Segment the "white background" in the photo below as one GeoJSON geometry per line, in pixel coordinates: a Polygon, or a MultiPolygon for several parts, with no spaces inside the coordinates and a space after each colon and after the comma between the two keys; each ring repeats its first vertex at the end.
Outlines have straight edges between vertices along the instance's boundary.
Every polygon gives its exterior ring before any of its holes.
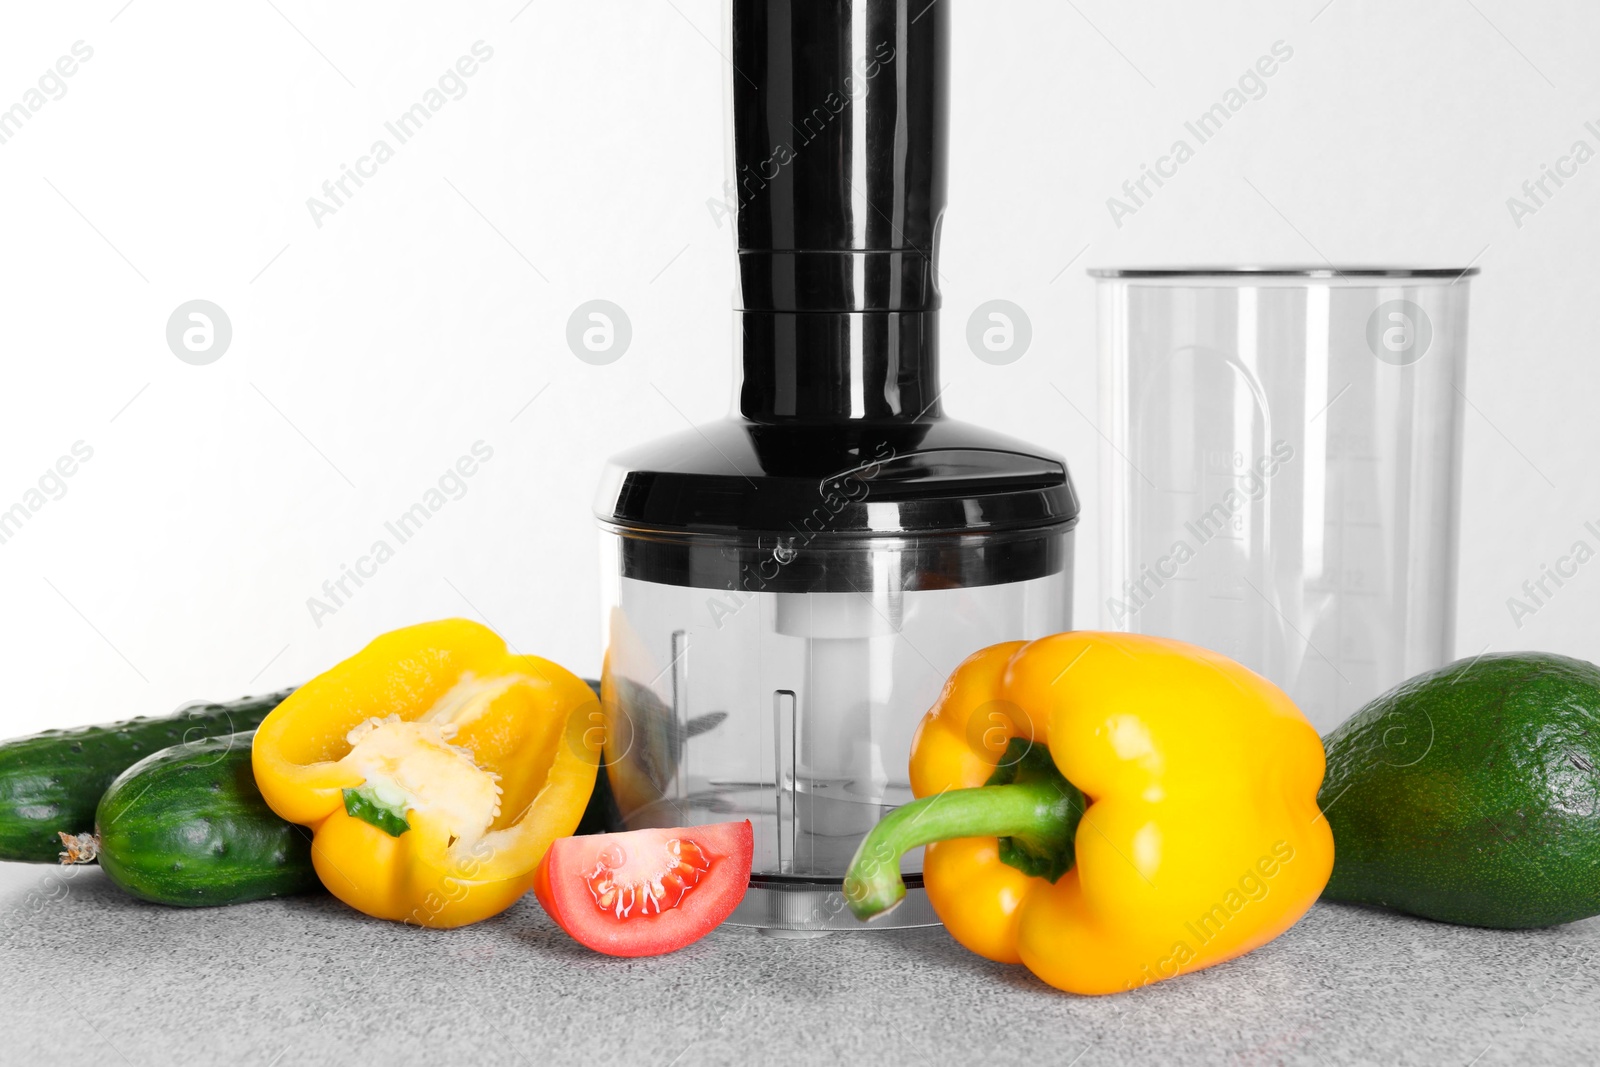
{"type": "MultiPolygon", "coordinates": [[[[0,109],[17,102],[80,39],[94,55],[0,152],[4,224],[0,274],[0,509],[15,503],[80,439],[94,455],[0,552],[0,640],[7,675],[0,734],[115,718],[302,681],[393,626],[454,613],[487,619],[516,645],[592,674],[598,666],[598,561],[590,503],[604,455],[727,410],[731,383],[732,229],[707,210],[724,182],[723,16],[717,0],[607,0],[440,4],[95,0],[77,5],[11,5],[0,38],[0,109]],[[455,499],[320,628],[306,605],[479,439],[494,453],[455,499]],[[480,39],[495,53],[430,123],[319,229],[305,206],[480,39]],[[634,326],[632,347],[609,367],[581,363],[564,344],[568,314],[593,297],[624,306],[634,326]],[[164,341],[172,309],[195,297],[219,303],[233,320],[232,348],[208,367],[180,363],[164,341]]],[[[1458,652],[1539,647],[1600,659],[1600,560],[1589,564],[1519,630],[1505,602],[1600,519],[1594,346],[1600,161],[1590,163],[1519,229],[1505,201],[1568,149],[1600,115],[1599,8],[1573,0],[1304,0],[1243,3],[941,0],[954,4],[952,175],[944,257],[946,407],[1066,454],[1087,506],[1078,569],[1077,618],[1095,622],[1097,432],[1083,416],[1097,413],[1091,265],[1210,262],[1381,262],[1481,266],[1472,294],[1458,652]],[[1295,51],[1267,86],[1138,214],[1115,227],[1105,203],[1281,39],[1295,51]],[[982,364],[961,340],[971,310],[992,297],[1016,301],[1033,319],[1033,348],[1012,366],[982,364]]]]}

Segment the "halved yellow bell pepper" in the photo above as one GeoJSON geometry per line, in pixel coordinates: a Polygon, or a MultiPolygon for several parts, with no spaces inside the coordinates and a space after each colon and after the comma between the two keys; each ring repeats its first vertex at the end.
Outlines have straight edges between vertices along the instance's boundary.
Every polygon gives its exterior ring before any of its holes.
{"type": "Polygon", "coordinates": [[[374,917],[443,928],[465,925],[498,914],[528,892],[549,843],[575,831],[593,788],[600,747],[597,733],[585,729],[599,718],[598,702],[586,683],[560,666],[538,657],[512,654],[494,632],[468,620],[450,619],[407,627],[378,637],[359,653],[305,684],[268,715],[254,734],[252,767],[262,795],[278,816],[313,828],[312,859],[322,883],[340,900],[374,917]]]}
{"type": "Polygon", "coordinates": [[[846,895],[856,916],[867,919],[894,907],[905,896],[898,860],[910,848],[926,844],[922,876],[931,905],[957,941],[993,961],[1021,962],[1053,987],[1084,994],[1114,993],[1203,968],[1243,954],[1273,939],[1297,921],[1317,898],[1331,873],[1334,840],[1315,802],[1324,771],[1324,750],[1315,730],[1281,689],[1222,655],[1173,640],[1131,634],[1070,632],[1035,641],[998,644],[969,657],[953,674],[913,740],[910,774],[915,801],[890,812],[865,839],[846,879],[846,895]]]}

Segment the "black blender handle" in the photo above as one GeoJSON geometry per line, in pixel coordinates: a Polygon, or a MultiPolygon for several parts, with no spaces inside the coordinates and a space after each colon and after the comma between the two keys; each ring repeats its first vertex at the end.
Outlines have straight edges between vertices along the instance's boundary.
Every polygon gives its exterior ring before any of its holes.
{"type": "MultiPolygon", "coordinates": [[[[889,292],[894,274],[919,282],[928,275],[920,268],[933,254],[938,223],[946,204],[948,100],[948,5],[921,0],[734,0],[732,13],[733,193],[737,203],[738,245],[744,263],[799,254],[867,252],[874,255],[827,257],[874,281],[883,298],[866,302],[874,310],[930,308],[931,286],[889,292]]],[[[756,308],[755,296],[769,298],[761,310],[824,311],[849,309],[859,292],[769,288],[746,294],[745,308],[756,308]]]]}
{"type": "Polygon", "coordinates": [[[734,172],[726,192],[738,226],[742,363],[741,412],[753,420],[927,419],[937,414],[936,312],[940,302],[935,270],[939,228],[946,201],[949,4],[917,0],[732,0],[731,80],[734,172]]]}

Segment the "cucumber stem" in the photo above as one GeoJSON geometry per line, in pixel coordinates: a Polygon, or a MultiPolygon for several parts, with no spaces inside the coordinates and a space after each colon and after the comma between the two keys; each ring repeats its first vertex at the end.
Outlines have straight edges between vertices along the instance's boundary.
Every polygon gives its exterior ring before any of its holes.
{"type": "Polygon", "coordinates": [[[89,864],[96,861],[99,853],[100,841],[97,834],[87,832],[74,835],[58,831],[58,836],[65,849],[59,855],[61,865],[89,864]]]}

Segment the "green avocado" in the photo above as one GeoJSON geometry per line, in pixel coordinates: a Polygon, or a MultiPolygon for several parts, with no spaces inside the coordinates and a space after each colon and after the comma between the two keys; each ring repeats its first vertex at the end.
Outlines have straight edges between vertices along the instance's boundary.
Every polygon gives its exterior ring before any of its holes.
{"type": "Polygon", "coordinates": [[[1415,677],[1371,702],[1325,738],[1327,775],[1318,799],[1335,839],[1335,864],[1324,898],[1380,906],[1441,921],[1493,928],[1544,927],[1600,914],[1600,666],[1550,653],[1485,655],[1415,677]]]}

